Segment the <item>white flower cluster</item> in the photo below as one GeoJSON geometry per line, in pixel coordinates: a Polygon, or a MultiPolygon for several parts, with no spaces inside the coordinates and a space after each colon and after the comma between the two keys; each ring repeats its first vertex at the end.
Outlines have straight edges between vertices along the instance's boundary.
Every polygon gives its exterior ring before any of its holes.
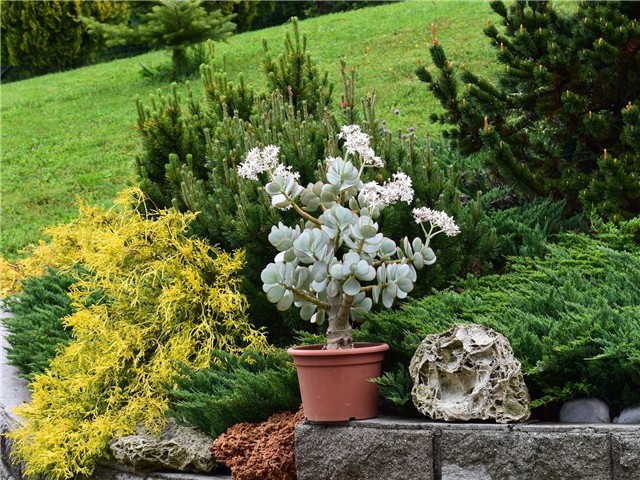
{"type": "Polygon", "coordinates": [[[274,171],[278,166],[278,156],[280,148],[271,144],[261,149],[256,147],[249,151],[245,160],[243,163],[239,164],[237,168],[239,176],[246,179],[255,180],[259,180],[258,174],[268,171],[274,171]]]}
{"type": "Polygon", "coordinates": [[[361,131],[360,126],[356,125],[348,125],[342,127],[338,137],[345,140],[345,146],[349,154],[353,154],[358,153],[364,165],[368,165],[380,168],[384,166],[384,165],[380,157],[376,156],[375,151],[369,146],[369,135],[361,131]]]}
{"type": "Polygon", "coordinates": [[[300,173],[292,171],[292,167],[283,165],[282,164],[278,164],[272,174],[273,177],[278,176],[282,177],[286,181],[292,179],[297,182],[300,178],[300,173]]]}
{"type": "Polygon", "coordinates": [[[409,204],[413,201],[414,193],[412,186],[412,181],[410,177],[403,172],[393,174],[393,181],[380,185],[374,181],[366,183],[361,190],[364,199],[369,206],[373,208],[397,203],[399,201],[403,201],[409,204]]]}
{"type": "Polygon", "coordinates": [[[442,211],[435,210],[425,207],[413,209],[413,213],[416,223],[423,223],[428,222],[434,227],[438,227],[448,236],[455,236],[460,233],[460,229],[455,223],[454,219],[444,212],[442,211]]]}

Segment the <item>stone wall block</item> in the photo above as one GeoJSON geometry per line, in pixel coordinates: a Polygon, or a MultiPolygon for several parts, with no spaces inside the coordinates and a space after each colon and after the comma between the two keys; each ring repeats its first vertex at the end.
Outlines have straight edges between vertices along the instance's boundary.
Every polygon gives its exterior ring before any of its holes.
{"type": "Polygon", "coordinates": [[[616,480],[637,480],[640,476],[640,431],[637,433],[612,433],[612,450],[613,478],[616,480]]]}
{"type": "Polygon", "coordinates": [[[376,479],[395,480],[433,480],[433,432],[416,430],[407,435],[407,431],[371,428],[356,428],[348,426],[325,426],[304,424],[296,428],[296,463],[299,480],[372,480],[376,479]]]}
{"type": "Polygon", "coordinates": [[[508,432],[475,430],[472,435],[465,431],[443,430],[440,442],[442,480],[522,480],[548,480],[552,479],[573,480],[611,480],[610,440],[608,435],[582,432],[571,432],[561,433],[516,431],[508,432]]]}

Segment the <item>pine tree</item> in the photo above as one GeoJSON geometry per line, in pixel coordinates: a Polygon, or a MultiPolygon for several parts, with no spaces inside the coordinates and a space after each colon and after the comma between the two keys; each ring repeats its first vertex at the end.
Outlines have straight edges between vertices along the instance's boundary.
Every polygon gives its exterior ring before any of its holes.
{"type": "Polygon", "coordinates": [[[277,60],[271,57],[266,40],[262,42],[265,54],[265,58],[261,66],[262,70],[267,74],[268,87],[271,92],[277,92],[289,99],[297,109],[301,109],[304,102],[308,111],[313,114],[321,113],[323,107],[329,104],[334,86],[328,81],[328,72],[320,73],[317,67],[306,50],[307,39],[304,35],[300,38],[298,18],[292,17],[293,41],[288,31],[284,40],[285,51],[277,60]]]}
{"type": "Polygon", "coordinates": [[[633,2],[581,2],[572,13],[553,8],[549,2],[519,1],[508,7],[497,0],[490,5],[502,19],[502,30],[490,24],[483,30],[495,48],[497,60],[504,68],[493,83],[461,66],[462,91],[453,64],[447,58],[433,30],[433,45],[429,51],[439,74],[435,78],[423,66],[417,72],[446,110],[431,119],[452,126],[446,134],[466,154],[485,148],[491,152],[490,165],[497,174],[511,181],[523,191],[546,197],[565,198],[570,209],[594,209],[603,216],[614,219],[632,217],[640,212],[640,4],[633,2]]]}
{"type": "Polygon", "coordinates": [[[219,10],[208,12],[201,5],[203,0],[159,0],[158,4],[152,8],[151,12],[143,15],[137,28],[133,28],[125,24],[115,25],[109,25],[84,17],[83,21],[89,25],[92,33],[106,37],[108,45],[125,44],[131,42],[143,42],[154,48],[160,49],[169,48],[172,53],[172,71],[174,79],[184,76],[184,67],[186,62],[185,49],[189,46],[201,43],[209,39],[218,41],[229,37],[235,28],[234,24],[230,21],[235,15],[225,15],[219,10]]]}

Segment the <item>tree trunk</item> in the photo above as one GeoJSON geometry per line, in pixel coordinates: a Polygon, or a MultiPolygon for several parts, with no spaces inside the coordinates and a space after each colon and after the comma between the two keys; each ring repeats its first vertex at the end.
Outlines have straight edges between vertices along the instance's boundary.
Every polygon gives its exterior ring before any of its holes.
{"type": "Polygon", "coordinates": [[[348,349],[353,348],[352,329],[349,319],[349,314],[354,297],[347,295],[340,295],[336,297],[330,297],[328,300],[330,307],[328,318],[327,341],[325,349],[331,350],[336,349],[348,349]]]}
{"type": "Polygon", "coordinates": [[[172,76],[174,81],[178,81],[184,72],[183,71],[186,58],[185,52],[183,48],[174,48],[172,51],[172,76]]]}

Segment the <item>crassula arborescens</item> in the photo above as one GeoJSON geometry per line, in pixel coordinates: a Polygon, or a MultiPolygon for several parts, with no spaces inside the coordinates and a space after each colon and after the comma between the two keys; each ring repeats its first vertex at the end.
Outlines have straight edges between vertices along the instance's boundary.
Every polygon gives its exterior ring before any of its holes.
{"type": "Polygon", "coordinates": [[[440,232],[453,237],[459,233],[458,225],[445,213],[424,207],[413,209],[414,220],[421,225],[425,238],[404,239],[398,243],[380,233],[376,221],[386,206],[402,201],[411,204],[414,195],[410,177],[401,172],[394,174],[392,179],[382,184],[375,182],[364,183],[361,179],[364,169],[384,166],[369,144],[369,138],[357,125],[343,126],[338,137],[344,140],[344,158],[330,157],[324,160],[325,178],[304,188],[298,184],[299,174],[278,162],[279,148],[272,145],[251,150],[243,163],[238,166],[238,174],[245,179],[259,180],[263,173],[267,174],[266,192],[271,196],[272,205],[282,210],[293,208],[304,221],[292,227],[280,223],[271,229],[268,240],[280,252],[261,274],[267,298],[283,311],[294,305],[299,308],[302,319],[321,324],[328,318],[327,349],[348,348],[352,346],[352,321],[362,320],[373,304],[380,302],[389,309],[396,299],[404,299],[412,290],[417,277],[416,271],[435,262],[436,258],[429,241],[440,232]]]}

